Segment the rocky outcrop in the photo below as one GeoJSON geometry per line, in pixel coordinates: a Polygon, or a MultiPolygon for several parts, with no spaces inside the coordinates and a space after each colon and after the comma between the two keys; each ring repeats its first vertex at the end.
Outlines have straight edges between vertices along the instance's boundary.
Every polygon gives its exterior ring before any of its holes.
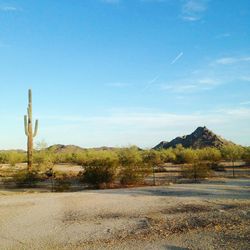
{"type": "Polygon", "coordinates": [[[154,147],[154,149],[160,149],[164,148],[166,149],[172,147],[172,148],[176,147],[176,145],[180,144],[184,147],[187,148],[192,147],[190,148],[195,148],[214,147],[219,148],[223,146],[223,145],[234,144],[231,142],[226,140],[215,134],[211,131],[205,127],[198,127],[193,133],[181,137],[177,137],[171,141],[169,142],[165,142],[163,141],[154,147]]]}

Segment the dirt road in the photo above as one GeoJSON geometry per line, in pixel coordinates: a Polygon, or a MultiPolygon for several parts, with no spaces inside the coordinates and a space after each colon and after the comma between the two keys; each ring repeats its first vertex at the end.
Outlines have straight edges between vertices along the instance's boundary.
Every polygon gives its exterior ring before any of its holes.
{"type": "Polygon", "coordinates": [[[250,242],[250,180],[245,179],[229,180],[213,181],[201,184],[182,184],[163,187],[148,187],[142,188],[86,191],[71,193],[19,193],[8,191],[0,191],[0,249],[176,249],[248,249],[250,242]]]}

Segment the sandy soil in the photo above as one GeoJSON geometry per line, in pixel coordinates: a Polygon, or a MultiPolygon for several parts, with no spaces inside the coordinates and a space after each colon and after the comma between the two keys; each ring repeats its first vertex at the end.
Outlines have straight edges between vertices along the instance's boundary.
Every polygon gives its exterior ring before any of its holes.
{"type": "Polygon", "coordinates": [[[183,184],[167,186],[109,190],[87,191],[72,193],[20,193],[8,191],[0,191],[0,249],[174,249],[249,249],[250,241],[250,179],[225,179],[199,184],[183,184]]]}

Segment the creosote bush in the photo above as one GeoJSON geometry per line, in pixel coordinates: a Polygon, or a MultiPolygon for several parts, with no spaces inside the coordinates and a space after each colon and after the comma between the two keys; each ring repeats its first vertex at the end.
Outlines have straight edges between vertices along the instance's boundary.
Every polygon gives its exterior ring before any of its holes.
{"type": "Polygon", "coordinates": [[[86,159],[83,162],[83,167],[85,171],[84,170],[82,181],[88,184],[92,185],[96,187],[107,186],[113,184],[116,178],[118,170],[118,166],[119,164],[117,155],[114,152],[110,151],[102,151],[98,152],[88,152],[86,159]]]}
{"type": "Polygon", "coordinates": [[[250,147],[246,147],[243,154],[243,160],[247,163],[245,164],[250,164],[250,147]]]}
{"type": "Polygon", "coordinates": [[[0,152],[0,164],[11,164],[9,165],[14,166],[18,163],[22,163],[26,161],[27,159],[26,154],[22,152],[10,151],[8,152],[0,152]]]}
{"type": "Polygon", "coordinates": [[[221,150],[222,152],[223,157],[228,160],[231,161],[233,169],[233,177],[235,177],[235,161],[242,159],[244,154],[244,148],[240,146],[236,145],[226,145],[228,146],[223,146],[221,150]]]}
{"type": "MultiPolygon", "coordinates": [[[[220,149],[212,148],[195,149],[185,148],[181,144],[173,148],[158,150],[141,150],[134,146],[133,147],[107,150],[100,150],[90,149],[71,151],[57,151],[53,148],[49,148],[40,147],[33,155],[34,160],[33,169],[37,171],[42,177],[45,172],[56,164],[66,163],[70,164],[74,164],[82,166],[81,174],[76,177],[88,185],[98,187],[111,187],[113,184],[132,185],[142,184],[148,175],[154,176],[155,172],[165,169],[167,163],[184,164],[183,171],[183,177],[187,178],[198,179],[208,177],[212,170],[221,170],[221,160],[231,161],[233,167],[236,160],[243,160],[250,164],[250,148],[233,145],[225,146],[220,149]]],[[[9,164],[13,166],[17,163],[26,162],[27,158],[25,152],[6,152],[2,151],[0,154],[0,164],[9,164]]],[[[19,185],[26,183],[36,183],[38,179],[38,175],[33,173],[29,174],[24,171],[19,171],[12,179],[19,185]]],[[[64,185],[63,180],[68,181],[70,179],[69,171],[67,175],[59,177],[57,183],[64,185]]]]}
{"type": "Polygon", "coordinates": [[[173,163],[176,162],[176,154],[175,154],[173,149],[171,148],[167,149],[163,149],[159,151],[159,155],[160,155],[161,162],[165,163],[169,163],[169,162],[173,163]]]}
{"type": "Polygon", "coordinates": [[[151,173],[152,173],[151,169],[145,164],[135,164],[137,165],[123,167],[120,173],[120,183],[123,185],[130,185],[143,184],[145,180],[145,176],[146,177],[151,173]]]}
{"type": "Polygon", "coordinates": [[[198,162],[187,166],[184,166],[182,169],[182,176],[185,178],[193,179],[196,181],[199,179],[203,179],[210,176],[211,172],[211,170],[208,165],[207,163],[202,162],[198,162]]]}
{"type": "Polygon", "coordinates": [[[55,157],[49,152],[47,152],[43,150],[39,151],[34,152],[33,160],[36,165],[35,167],[37,171],[44,172],[48,169],[53,168],[53,167],[55,163],[55,157]]]}
{"type": "Polygon", "coordinates": [[[92,185],[96,187],[103,187],[112,185],[116,181],[120,182],[123,185],[129,185],[140,184],[144,182],[145,178],[148,174],[152,173],[151,163],[147,162],[143,160],[143,152],[136,147],[129,147],[131,148],[122,149],[114,151],[87,151],[81,159],[83,164],[84,171],[82,181],[85,183],[92,185]]]}
{"type": "Polygon", "coordinates": [[[120,183],[124,185],[128,185],[141,184],[144,182],[146,176],[147,176],[151,173],[152,173],[151,163],[147,164],[143,159],[142,152],[140,152],[137,147],[133,147],[129,148],[120,150],[119,155],[119,159],[121,167],[120,176],[120,183]]]}

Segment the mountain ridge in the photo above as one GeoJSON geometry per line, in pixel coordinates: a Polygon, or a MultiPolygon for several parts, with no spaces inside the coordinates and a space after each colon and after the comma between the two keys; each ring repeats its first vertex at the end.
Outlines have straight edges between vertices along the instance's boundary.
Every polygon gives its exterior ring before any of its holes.
{"type": "MultiPolygon", "coordinates": [[[[167,141],[162,141],[153,148],[157,150],[162,149],[166,149],[172,147],[173,149],[176,145],[180,144],[186,148],[192,147],[190,148],[195,148],[214,147],[219,148],[225,145],[234,145],[236,144],[217,135],[206,127],[203,127],[198,127],[195,131],[188,135],[180,136],[175,138],[169,142],[167,141]]],[[[48,150],[55,153],[75,153],[87,150],[113,150],[121,148],[119,147],[110,147],[106,146],[98,147],[86,148],[75,145],[54,144],[42,150],[48,150]]],[[[27,151],[20,149],[11,149],[9,150],[0,150],[0,153],[17,152],[24,153],[27,151]]],[[[139,150],[143,150],[142,148],[138,147],[139,150]]]]}
{"type": "Polygon", "coordinates": [[[177,137],[169,142],[165,141],[162,141],[153,148],[157,150],[162,149],[173,148],[180,144],[185,148],[192,148],[196,149],[200,148],[211,147],[220,148],[225,145],[234,144],[234,143],[225,139],[220,136],[217,135],[210,130],[205,126],[203,127],[198,127],[195,131],[190,134],[179,137],[177,137]]]}

